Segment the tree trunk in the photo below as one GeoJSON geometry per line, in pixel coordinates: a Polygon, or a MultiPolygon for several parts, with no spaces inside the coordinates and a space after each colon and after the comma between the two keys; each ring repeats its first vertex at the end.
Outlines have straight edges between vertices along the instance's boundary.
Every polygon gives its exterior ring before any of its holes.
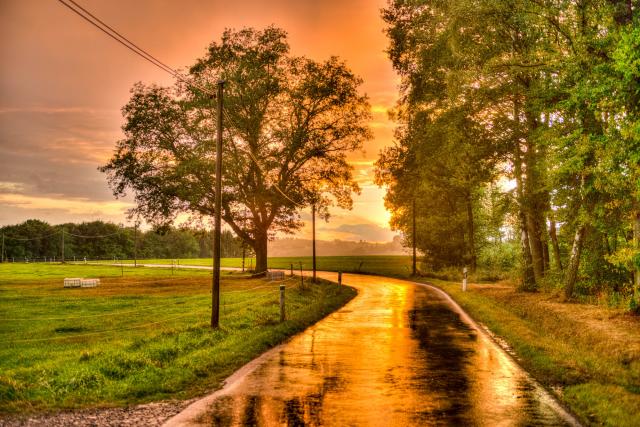
{"type": "Polygon", "coordinates": [[[523,154],[523,158],[525,165],[525,171],[524,201],[526,206],[528,234],[533,262],[533,268],[536,281],[539,282],[544,276],[544,251],[543,246],[544,218],[546,195],[542,185],[542,166],[540,160],[541,154],[536,143],[532,136],[536,131],[539,126],[539,119],[530,111],[525,109],[526,122],[529,135],[525,140],[526,150],[523,154]]]}
{"type": "Polygon", "coordinates": [[[553,255],[556,268],[560,271],[564,270],[563,269],[558,240],[557,236],[556,225],[555,220],[551,219],[549,229],[549,235],[551,240],[552,246],[553,255]]]}
{"type": "MultiPolygon", "coordinates": [[[[518,216],[521,229],[521,239],[523,278],[521,289],[527,291],[535,291],[537,288],[536,280],[533,268],[533,263],[527,227],[527,222],[525,192],[523,179],[522,160],[522,152],[518,135],[516,131],[514,142],[514,170],[516,181],[516,192],[518,204],[518,216]]],[[[514,120],[518,123],[520,114],[518,101],[514,99],[514,120]]]]}
{"type": "MultiPolygon", "coordinates": [[[[544,255],[541,234],[540,226],[534,213],[530,212],[527,215],[527,224],[528,234],[531,251],[533,269],[536,281],[537,282],[541,281],[544,276],[544,255]]],[[[531,185],[528,179],[527,185],[531,185]]]]}
{"type": "Polygon", "coordinates": [[[527,225],[527,219],[524,206],[524,199],[522,186],[523,182],[521,172],[521,161],[518,148],[515,158],[514,164],[517,188],[516,186],[518,202],[518,216],[521,229],[521,247],[523,260],[523,276],[522,289],[528,291],[534,291],[537,287],[536,280],[533,268],[533,261],[531,253],[527,225]]]}
{"type": "MultiPolygon", "coordinates": [[[[635,215],[633,226],[634,247],[636,251],[640,251],[640,211],[637,211],[635,215]]],[[[634,270],[634,293],[637,295],[640,291],[640,265],[636,262],[634,270]]]]}
{"type": "Polygon", "coordinates": [[[268,238],[267,233],[263,233],[259,234],[256,234],[255,244],[253,245],[256,259],[255,274],[262,274],[266,273],[267,269],[267,262],[268,252],[267,254],[268,238]]]}
{"type": "Polygon", "coordinates": [[[523,212],[520,212],[521,232],[521,246],[523,254],[523,278],[522,289],[528,291],[534,291],[537,289],[537,285],[533,267],[533,260],[530,249],[529,238],[526,225],[526,217],[523,212]]]}
{"type": "Polygon", "coordinates": [[[580,263],[580,258],[584,242],[584,238],[586,233],[586,225],[579,225],[575,234],[567,271],[565,279],[565,299],[569,300],[572,298],[575,285],[577,279],[577,275],[580,263]]]}
{"type": "Polygon", "coordinates": [[[470,272],[475,273],[477,266],[477,258],[475,250],[475,239],[474,218],[473,211],[472,200],[469,194],[466,201],[467,207],[467,228],[469,237],[467,250],[470,269],[470,272]]]}
{"type": "Polygon", "coordinates": [[[544,238],[542,242],[543,255],[544,265],[544,271],[547,272],[550,268],[550,261],[549,244],[548,239],[544,238]]]}
{"type": "Polygon", "coordinates": [[[416,222],[416,201],[415,196],[412,201],[412,276],[417,276],[417,257],[416,222]]]}

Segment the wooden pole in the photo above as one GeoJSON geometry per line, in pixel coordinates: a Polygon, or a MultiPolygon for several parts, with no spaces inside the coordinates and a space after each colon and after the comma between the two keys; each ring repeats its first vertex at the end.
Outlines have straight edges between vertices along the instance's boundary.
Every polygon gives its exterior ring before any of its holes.
{"type": "Polygon", "coordinates": [[[61,237],[62,241],[61,248],[61,262],[64,263],[65,263],[65,231],[63,226],[62,228],[61,237]]]}
{"type": "Polygon", "coordinates": [[[316,203],[312,204],[312,260],[313,278],[313,282],[316,282],[316,229],[315,222],[316,210],[316,206],[315,204],[316,203]]]}
{"type": "Polygon", "coordinates": [[[245,270],[245,265],[246,247],[244,241],[242,243],[242,272],[246,271],[245,270]]]}
{"type": "Polygon", "coordinates": [[[285,286],[286,285],[282,284],[279,286],[280,292],[280,322],[284,322],[285,320],[285,286]]]}
{"type": "MultiPolygon", "coordinates": [[[[634,247],[636,250],[640,249],[640,212],[636,212],[633,225],[633,237],[634,247]]],[[[640,297],[640,266],[636,265],[634,271],[634,295],[636,298],[640,297]]]]}
{"type": "Polygon", "coordinates": [[[302,290],[304,287],[304,279],[302,267],[302,263],[300,262],[299,261],[300,273],[301,285],[300,285],[302,290]]]}
{"type": "Polygon", "coordinates": [[[211,320],[211,328],[219,328],[220,277],[221,233],[221,202],[222,197],[221,192],[222,158],[222,139],[223,95],[224,81],[218,81],[217,88],[217,131],[216,152],[215,201],[214,224],[213,261],[212,305],[211,320]]]}
{"type": "Polygon", "coordinates": [[[138,223],[136,220],[136,223],[134,225],[134,268],[137,267],[137,237],[138,223]]]}

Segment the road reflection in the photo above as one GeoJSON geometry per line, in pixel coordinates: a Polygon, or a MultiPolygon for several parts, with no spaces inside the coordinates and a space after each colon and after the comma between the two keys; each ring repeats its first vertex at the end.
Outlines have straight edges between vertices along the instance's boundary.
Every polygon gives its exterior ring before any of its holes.
{"type": "Polygon", "coordinates": [[[358,289],[360,295],[340,310],[293,339],[268,358],[229,392],[223,392],[193,423],[201,425],[232,426],[262,426],[281,425],[294,426],[351,425],[392,426],[479,425],[498,426],[567,425],[553,408],[554,403],[545,392],[535,385],[523,371],[491,341],[464,320],[443,296],[432,289],[393,279],[344,274],[344,282],[358,289]]]}

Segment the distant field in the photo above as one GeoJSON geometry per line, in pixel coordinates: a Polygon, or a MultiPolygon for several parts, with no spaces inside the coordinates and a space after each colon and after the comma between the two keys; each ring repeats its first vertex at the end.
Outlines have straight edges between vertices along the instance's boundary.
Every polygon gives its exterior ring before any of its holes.
{"type": "Polygon", "coordinates": [[[356,294],[352,288],[324,283],[310,286],[301,291],[295,282],[287,282],[286,303],[288,320],[279,324],[278,283],[259,279],[231,279],[222,281],[221,329],[214,331],[209,328],[211,272],[207,271],[140,268],[124,268],[124,278],[120,267],[46,264],[0,264],[0,382],[0,412],[4,413],[98,406],[109,406],[171,398],[187,398],[218,387],[222,379],[263,351],[318,320],[343,304],[356,294]],[[101,277],[102,283],[98,288],[64,289],[61,278],[78,277],[101,277]]]}
{"type": "MultiPolygon", "coordinates": [[[[411,272],[411,256],[398,256],[317,256],[317,270],[332,271],[354,272],[398,276],[408,276],[411,272]]],[[[301,263],[303,269],[308,270],[312,269],[312,257],[275,257],[267,259],[269,268],[280,269],[289,269],[292,263],[295,269],[299,269],[301,263]]],[[[212,258],[198,258],[194,259],[175,259],[176,265],[201,265],[212,266],[212,258]]],[[[242,267],[242,258],[222,258],[221,267],[242,267]]],[[[138,261],[138,263],[157,264],[171,264],[175,261],[171,259],[147,259],[138,261]]],[[[244,266],[248,269],[256,264],[254,260],[246,259],[244,266]]],[[[132,264],[134,260],[124,260],[123,263],[132,264]]],[[[101,261],[108,264],[114,261],[101,261]]]]}

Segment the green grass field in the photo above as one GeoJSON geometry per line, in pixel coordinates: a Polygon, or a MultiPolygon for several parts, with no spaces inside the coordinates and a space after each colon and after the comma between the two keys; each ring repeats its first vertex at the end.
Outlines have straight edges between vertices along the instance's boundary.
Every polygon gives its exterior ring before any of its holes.
{"type": "Polygon", "coordinates": [[[233,278],[221,282],[221,327],[217,330],[209,329],[211,271],[138,268],[124,268],[124,278],[120,267],[42,264],[0,264],[0,338],[3,343],[0,353],[0,412],[7,413],[118,405],[172,398],[187,398],[217,388],[226,376],[267,349],[306,327],[342,305],[356,294],[352,288],[322,282],[299,289],[295,280],[287,282],[286,301],[287,321],[279,323],[278,283],[259,279],[233,278]],[[62,277],[100,277],[102,282],[98,288],[63,289],[62,277]]]}
{"type": "MultiPolygon", "coordinates": [[[[327,271],[337,271],[405,277],[411,273],[411,257],[402,255],[398,256],[385,256],[317,256],[317,269],[327,271]]],[[[268,259],[268,267],[276,269],[289,269],[293,263],[294,270],[299,269],[301,264],[304,270],[310,270],[312,266],[312,257],[274,257],[268,259]]],[[[176,259],[175,265],[212,266],[212,258],[176,259]]],[[[242,267],[242,258],[222,258],[221,267],[242,267]]],[[[175,261],[170,259],[146,259],[137,261],[141,264],[160,264],[171,265],[175,261]]],[[[247,258],[244,265],[248,269],[255,264],[255,260],[247,258]]],[[[133,264],[134,260],[123,260],[124,264],[133,264]]],[[[113,260],[99,261],[106,264],[113,263],[113,260]]]]}

